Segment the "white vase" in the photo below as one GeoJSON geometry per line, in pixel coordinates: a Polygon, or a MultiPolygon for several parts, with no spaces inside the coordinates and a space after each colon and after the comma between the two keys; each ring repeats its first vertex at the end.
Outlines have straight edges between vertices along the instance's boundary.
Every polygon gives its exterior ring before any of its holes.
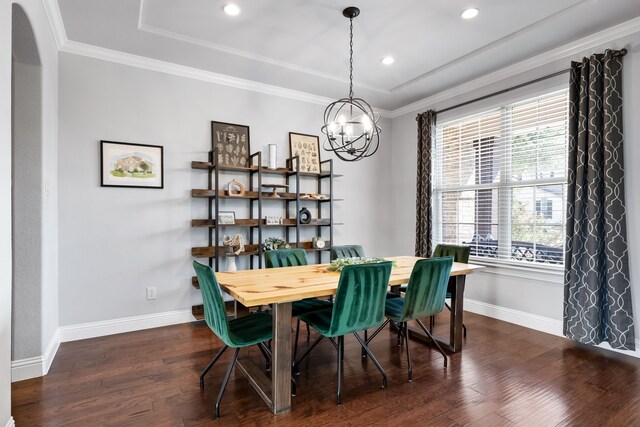
{"type": "Polygon", "coordinates": [[[234,256],[229,256],[231,257],[226,257],[227,263],[227,267],[226,271],[228,272],[232,272],[237,271],[236,261],[236,257],[234,256]]]}
{"type": "Polygon", "coordinates": [[[276,169],[277,153],[277,146],[274,144],[268,144],[268,168],[271,169],[276,169]]]}

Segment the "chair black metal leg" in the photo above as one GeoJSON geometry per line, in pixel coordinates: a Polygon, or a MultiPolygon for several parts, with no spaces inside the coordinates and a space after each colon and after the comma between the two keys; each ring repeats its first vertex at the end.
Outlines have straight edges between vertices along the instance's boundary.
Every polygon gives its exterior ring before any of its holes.
{"type": "Polygon", "coordinates": [[[416,321],[430,339],[430,343],[435,343],[437,350],[441,353],[444,358],[444,367],[447,367],[448,363],[448,358],[447,356],[437,341],[436,341],[420,319],[416,319],[416,321]]]}
{"type": "Polygon", "coordinates": [[[343,366],[344,358],[343,354],[344,348],[344,336],[340,336],[336,338],[338,343],[337,360],[337,377],[338,375],[337,404],[339,405],[341,404],[342,396],[342,388],[343,366]]]}
{"type": "Polygon", "coordinates": [[[429,328],[430,332],[433,332],[433,328],[435,325],[435,316],[431,315],[429,319],[429,328]]]}
{"type": "Polygon", "coordinates": [[[410,340],[408,336],[408,325],[406,321],[404,324],[404,329],[403,333],[405,340],[406,351],[407,355],[408,371],[408,381],[412,383],[412,364],[409,347],[409,342],[410,340]]]}
{"type": "Polygon", "coordinates": [[[230,377],[234,366],[237,360],[238,355],[240,348],[236,348],[233,356],[226,373],[220,390],[216,401],[215,408],[215,418],[218,419],[220,418],[220,411],[219,409],[222,398],[230,377]]]}
{"type": "Polygon", "coordinates": [[[228,347],[227,345],[224,345],[217,353],[209,364],[201,374],[200,377],[200,388],[204,390],[204,380],[205,376],[208,372],[222,355],[228,347]]]}
{"type": "Polygon", "coordinates": [[[387,378],[383,368],[382,367],[372,353],[366,344],[358,334],[354,332],[353,334],[364,349],[382,375],[383,379],[383,388],[387,388],[387,378]]]}
{"type": "Polygon", "coordinates": [[[295,375],[299,375],[299,365],[307,356],[324,337],[324,335],[320,335],[320,336],[306,351],[303,355],[299,360],[295,360],[293,364],[293,371],[295,375]]]}
{"type": "Polygon", "coordinates": [[[294,342],[293,359],[293,363],[295,363],[297,352],[299,337],[300,321],[299,317],[297,320],[296,327],[296,333],[294,342]]]}
{"type": "Polygon", "coordinates": [[[265,364],[265,369],[267,372],[271,370],[271,363],[270,354],[268,354],[268,350],[264,344],[262,343],[258,343],[258,347],[260,351],[263,355],[265,359],[266,363],[265,364]]]}
{"type": "MultiPolygon", "coordinates": [[[[364,330],[364,340],[366,344],[368,341],[368,330],[364,330]]],[[[363,347],[361,350],[361,356],[362,358],[366,358],[366,352],[363,347]]]]}
{"type": "Polygon", "coordinates": [[[366,345],[367,344],[373,340],[384,328],[391,320],[387,318],[384,323],[373,332],[373,334],[367,338],[365,340],[366,345]]]}
{"type": "Polygon", "coordinates": [[[306,325],[307,333],[307,344],[310,340],[311,335],[310,332],[310,327],[307,323],[306,325]]]}

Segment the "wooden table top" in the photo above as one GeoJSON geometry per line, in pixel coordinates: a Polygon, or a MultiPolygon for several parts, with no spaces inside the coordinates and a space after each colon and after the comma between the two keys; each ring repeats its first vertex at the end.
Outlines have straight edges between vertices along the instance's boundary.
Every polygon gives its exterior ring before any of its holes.
{"type": "MultiPolygon", "coordinates": [[[[233,272],[218,272],[216,276],[221,288],[246,307],[250,307],[276,303],[296,301],[308,298],[330,296],[335,294],[339,281],[340,273],[327,271],[328,264],[317,264],[304,266],[249,270],[245,270],[233,272]]],[[[423,258],[410,256],[401,256],[397,257],[386,257],[387,260],[396,261],[397,266],[392,269],[390,279],[390,285],[399,285],[407,283],[414,265],[416,261],[423,258]]],[[[451,276],[470,274],[484,267],[472,264],[454,263],[452,269],[451,276]]]]}

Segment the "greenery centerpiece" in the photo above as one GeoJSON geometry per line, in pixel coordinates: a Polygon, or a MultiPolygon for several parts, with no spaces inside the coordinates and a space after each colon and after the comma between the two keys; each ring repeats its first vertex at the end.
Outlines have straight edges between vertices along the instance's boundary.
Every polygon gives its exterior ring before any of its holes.
{"type": "MultiPolygon", "coordinates": [[[[369,264],[385,262],[389,261],[383,258],[375,257],[352,257],[348,258],[340,258],[333,260],[327,268],[328,271],[333,271],[340,272],[344,266],[353,265],[369,264]]],[[[396,261],[392,261],[392,267],[395,267],[397,265],[396,261]]]]}
{"type": "Polygon", "coordinates": [[[282,249],[289,249],[290,245],[285,241],[281,239],[273,237],[269,237],[271,238],[268,238],[263,242],[262,247],[263,251],[275,250],[282,249]]]}

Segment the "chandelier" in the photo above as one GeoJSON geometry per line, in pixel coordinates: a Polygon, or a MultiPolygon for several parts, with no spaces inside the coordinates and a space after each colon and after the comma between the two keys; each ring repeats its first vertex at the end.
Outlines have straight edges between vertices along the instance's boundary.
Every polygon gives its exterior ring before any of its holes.
{"type": "Polygon", "coordinates": [[[359,15],[360,11],[357,7],[349,7],[343,10],[343,15],[350,19],[350,37],[349,92],[348,97],[337,100],[327,106],[324,113],[324,125],[321,130],[326,136],[323,147],[326,151],[333,151],[339,159],[346,161],[356,161],[373,155],[379,147],[379,136],[381,129],[377,124],[379,116],[364,99],[354,97],[353,86],[353,19],[359,15]]]}

